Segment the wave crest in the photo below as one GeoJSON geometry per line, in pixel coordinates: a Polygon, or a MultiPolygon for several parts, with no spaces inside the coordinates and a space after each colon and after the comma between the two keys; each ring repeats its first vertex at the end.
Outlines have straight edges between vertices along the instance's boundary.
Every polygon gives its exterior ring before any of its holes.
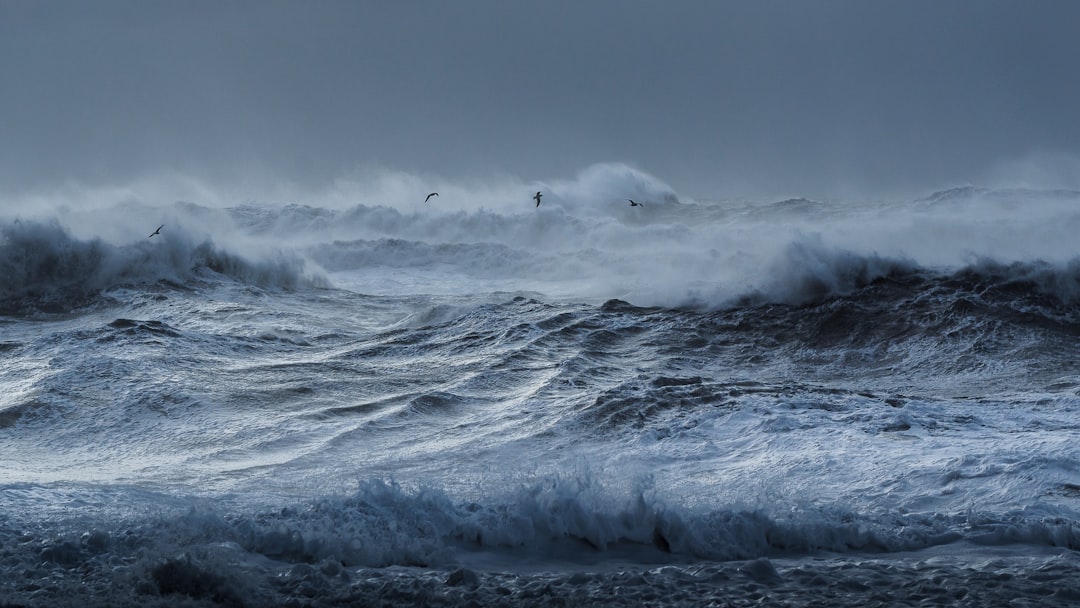
{"type": "Polygon", "coordinates": [[[196,241],[180,228],[156,238],[125,245],[110,244],[99,238],[77,239],[56,221],[32,221],[16,220],[0,226],[0,274],[6,278],[0,286],[0,300],[5,310],[33,308],[52,312],[80,307],[107,289],[131,285],[143,285],[166,281],[182,285],[207,276],[207,271],[240,282],[263,288],[296,289],[305,286],[325,286],[325,279],[307,272],[306,261],[297,255],[279,251],[256,260],[220,248],[211,240],[196,241]]]}
{"type": "Polygon", "coordinates": [[[770,280],[761,291],[751,295],[748,299],[799,305],[816,303],[830,298],[849,295],[883,278],[893,278],[912,274],[919,270],[919,266],[912,260],[880,256],[876,254],[862,255],[843,249],[825,247],[818,238],[808,240],[794,241],[787,246],[773,267],[770,280]]]}

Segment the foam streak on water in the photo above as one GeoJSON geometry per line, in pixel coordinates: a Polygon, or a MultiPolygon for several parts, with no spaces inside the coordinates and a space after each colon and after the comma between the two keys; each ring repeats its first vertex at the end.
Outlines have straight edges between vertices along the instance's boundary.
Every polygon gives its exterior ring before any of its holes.
{"type": "Polygon", "coordinates": [[[215,210],[190,204],[106,207],[89,219],[49,213],[2,219],[0,234],[0,602],[30,606],[99,605],[709,605],[1074,605],[1079,601],[1080,411],[1080,266],[1069,249],[1080,217],[1073,192],[955,190],[904,204],[837,205],[799,199],[772,204],[683,201],[659,179],[606,164],[553,184],[495,184],[485,189],[443,188],[438,205],[395,200],[401,189],[365,198],[361,187],[304,205],[247,205],[215,210]],[[515,189],[548,191],[541,209],[511,198],[515,189]],[[151,240],[141,226],[161,218],[167,227],[151,240]]]}

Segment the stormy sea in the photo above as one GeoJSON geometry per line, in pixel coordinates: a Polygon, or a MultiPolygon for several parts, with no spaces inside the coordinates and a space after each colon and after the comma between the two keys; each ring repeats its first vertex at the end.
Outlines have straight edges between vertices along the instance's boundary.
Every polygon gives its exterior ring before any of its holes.
{"type": "Polygon", "coordinates": [[[681,196],[659,178],[626,166],[605,163],[563,181],[426,184],[420,177],[392,173],[368,188],[339,187],[306,200],[256,201],[143,200],[121,196],[98,205],[26,204],[0,215],[0,606],[1068,606],[1080,598],[1080,191],[960,187],[901,200],[700,200],[681,196]]]}

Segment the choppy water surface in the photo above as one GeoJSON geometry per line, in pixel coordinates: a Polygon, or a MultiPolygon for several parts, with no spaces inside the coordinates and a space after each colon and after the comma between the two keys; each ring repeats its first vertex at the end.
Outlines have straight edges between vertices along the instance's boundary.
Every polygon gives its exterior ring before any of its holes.
{"type": "Polygon", "coordinates": [[[1080,193],[960,189],[898,204],[829,204],[799,199],[772,204],[683,201],[654,178],[608,165],[552,188],[540,209],[507,196],[435,205],[246,205],[217,210],[190,204],[112,206],[89,217],[54,213],[9,217],[0,226],[0,599],[14,605],[596,605],[1074,605],[1080,601],[1080,453],[1076,441],[1080,417],[1080,264],[1073,255],[1080,193]],[[148,240],[142,226],[163,222],[163,234],[148,240]]]}

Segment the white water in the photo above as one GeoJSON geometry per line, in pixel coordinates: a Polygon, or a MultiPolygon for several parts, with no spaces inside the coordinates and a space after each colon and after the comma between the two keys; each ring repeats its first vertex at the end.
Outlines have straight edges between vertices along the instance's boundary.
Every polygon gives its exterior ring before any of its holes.
{"type": "Polygon", "coordinates": [[[85,204],[63,214],[45,207],[3,220],[0,298],[0,536],[9,551],[0,561],[0,590],[13,601],[42,605],[168,602],[275,604],[290,601],[415,603],[609,601],[696,604],[723,597],[802,604],[830,593],[838,605],[885,601],[991,604],[1010,598],[1064,605],[1076,599],[1080,457],[1075,447],[1080,371],[1075,364],[1077,269],[1071,250],[1079,216],[1074,192],[958,190],[903,204],[696,202],[682,199],[656,178],[613,164],[554,183],[425,184],[419,177],[395,174],[345,184],[297,205],[85,204]],[[529,197],[537,188],[548,192],[538,209],[529,197]]]}

